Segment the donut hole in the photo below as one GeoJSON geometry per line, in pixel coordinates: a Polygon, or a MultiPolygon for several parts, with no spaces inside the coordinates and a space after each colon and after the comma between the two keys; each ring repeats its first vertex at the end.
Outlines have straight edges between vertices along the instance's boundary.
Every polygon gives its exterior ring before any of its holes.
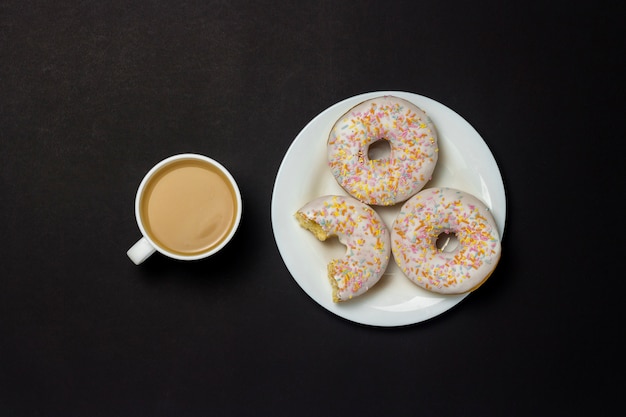
{"type": "Polygon", "coordinates": [[[387,139],[381,138],[371,144],[368,148],[368,158],[371,160],[377,160],[384,159],[389,157],[391,153],[391,147],[390,143],[387,139]]]}
{"type": "Polygon", "coordinates": [[[329,259],[337,259],[341,258],[346,255],[348,249],[346,244],[342,243],[336,235],[330,235],[324,243],[324,247],[326,255],[329,259]]]}
{"type": "Polygon", "coordinates": [[[449,231],[445,231],[440,233],[437,238],[435,242],[436,248],[437,246],[438,251],[446,253],[450,253],[455,251],[458,247],[460,243],[457,236],[454,232],[449,231]]]}

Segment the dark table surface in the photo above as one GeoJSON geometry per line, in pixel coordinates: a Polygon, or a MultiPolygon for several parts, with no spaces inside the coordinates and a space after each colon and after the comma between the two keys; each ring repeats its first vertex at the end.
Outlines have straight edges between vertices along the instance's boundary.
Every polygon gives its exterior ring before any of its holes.
{"type": "Polygon", "coordinates": [[[0,11],[0,416],[412,415],[608,415],[621,402],[624,386],[624,248],[623,233],[624,145],[623,63],[625,34],[621,14],[599,2],[405,2],[84,1],[3,1],[0,11]],[[271,192],[282,158],[296,135],[317,114],[339,101],[361,93],[384,90],[407,91],[430,97],[455,110],[476,128],[496,157],[507,192],[507,220],[501,263],[487,283],[450,311],[420,324],[391,328],[365,326],[337,317],[315,303],[294,281],[277,250],[270,217],[271,192]],[[138,267],[124,253],[140,237],[132,209],[138,182],[154,163],[181,151],[206,154],[226,164],[241,186],[245,210],[238,234],[222,253],[201,262],[181,263],[156,255],[138,267]]]}

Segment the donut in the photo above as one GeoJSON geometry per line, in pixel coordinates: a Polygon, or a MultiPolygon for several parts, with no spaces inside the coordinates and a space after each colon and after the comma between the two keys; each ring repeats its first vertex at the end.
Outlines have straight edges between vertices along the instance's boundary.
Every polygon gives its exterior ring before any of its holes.
{"type": "Polygon", "coordinates": [[[429,188],[421,191],[404,203],[394,221],[391,232],[392,251],[395,261],[406,276],[413,282],[424,289],[441,294],[459,294],[472,291],[482,284],[491,274],[499,261],[501,253],[501,243],[497,227],[489,208],[476,197],[466,192],[449,188],[429,188]],[[437,247],[438,241],[443,243],[442,248],[437,247]]]}
{"type": "Polygon", "coordinates": [[[436,129],[424,111],[408,101],[392,96],[382,96],[364,101],[351,109],[339,118],[332,128],[327,141],[328,163],[335,178],[341,187],[348,193],[366,204],[384,206],[389,206],[404,201],[421,190],[431,177],[438,158],[438,146],[436,129]],[[378,159],[370,159],[369,152],[371,145],[385,139],[389,144],[389,155],[378,159]]]}
{"type": "Polygon", "coordinates": [[[378,282],[388,266],[391,253],[390,238],[390,233],[380,217],[371,207],[349,196],[328,195],[320,197],[311,201],[298,210],[295,215],[301,226],[314,234],[320,241],[324,241],[330,236],[337,236],[339,241],[346,246],[347,250],[343,257],[331,260],[327,266],[327,275],[332,287],[332,298],[335,303],[349,300],[361,295],[367,291],[378,282]]]}

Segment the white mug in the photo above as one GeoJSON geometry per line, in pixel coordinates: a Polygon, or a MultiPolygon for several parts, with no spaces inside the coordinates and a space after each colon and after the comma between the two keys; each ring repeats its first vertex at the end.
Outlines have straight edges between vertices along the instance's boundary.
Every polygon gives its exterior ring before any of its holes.
{"type": "Polygon", "coordinates": [[[205,258],[214,254],[220,250],[232,239],[241,221],[242,209],[242,199],[237,183],[225,167],[211,158],[197,154],[186,153],[169,157],[155,165],[145,176],[139,186],[135,201],[135,215],[142,237],[126,253],[137,266],[156,251],[171,258],[182,260],[195,260],[205,258]]]}

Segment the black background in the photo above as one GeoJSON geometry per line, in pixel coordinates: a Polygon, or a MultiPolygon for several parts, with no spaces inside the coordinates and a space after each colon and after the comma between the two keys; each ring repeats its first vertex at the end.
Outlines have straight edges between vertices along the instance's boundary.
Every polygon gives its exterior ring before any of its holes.
{"type": "Polygon", "coordinates": [[[0,11],[0,416],[413,415],[618,415],[624,388],[624,251],[623,232],[624,148],[624,38],[622,15],[600,2],[394,1],[140,1],[4,1],[0,11]],[[502,261],[488,282],[453,309],[423,324],[389,329],[357,325],[326,312],[299,288],[282,262],[273,237],[270,215],[271,190],[282,158],[295,136],[313,117],[336,102],[363,92],[399,89],[428,96],[455,110],[478,130],[497,159],[506,185],[508,209],[502,261]],[[240,184],[245,210],[238,234],[222,253],[201,262],[181,263],[156,255],[138,267],[124,253],[140,237],[132,207],[140,178],[159,160],[180,152],[201,152],[225,164],[240,184]]]}

